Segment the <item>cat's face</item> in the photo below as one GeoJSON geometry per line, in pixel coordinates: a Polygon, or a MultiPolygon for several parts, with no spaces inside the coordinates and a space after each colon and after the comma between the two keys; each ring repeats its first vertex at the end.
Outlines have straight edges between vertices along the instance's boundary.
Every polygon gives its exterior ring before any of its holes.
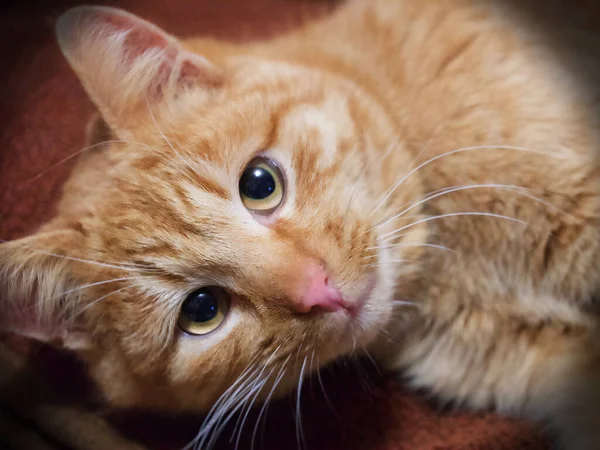
{"type": "MultiPolygon", "coordinates": [[[[182,50],[170,37],[133,17],[105,9],[80,9],[63,19],[58,28],[62,48],[110,127],[111,140],[86,154],[67,185],[58,217],[34,238],[5,245],[0,255],[10,295],[16,296],[36,287],[40,290],[38,309],[54,331],[48,333],[81,353],[106,395],[116,404],[205,410],[237,381],[261,380],[259,397],[267,397],[277,380],[277,394],[296,386],[300,377],[338,357],[367,347],[385,327],[391,316],[401,260],[411,261],[415,250],[410,245],[389,247],[383,237],[395,228],[390,224],[379,228],[377,224],[419,197],[417,180],[409,179],[381,207],[377,207],[411,161],[386,117],[364,93],[336,77],[241,54],[219,68],[182,50]]],[[[421,243],[423,231],[414,226],[393,243],[421,243]]]]}

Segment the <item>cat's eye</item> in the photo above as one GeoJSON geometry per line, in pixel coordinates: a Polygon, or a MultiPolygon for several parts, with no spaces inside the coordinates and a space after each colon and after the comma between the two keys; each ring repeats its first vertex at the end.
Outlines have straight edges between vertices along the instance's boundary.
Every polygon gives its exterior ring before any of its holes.
{"type": "Polygon", "coordinates": [[[275,211],[281,204],[284,196],[284,183],[282,174],[276,164],[270,159],[263,157],[255,157],[248,165],[240,178],[239,187],[241,199],[247,209],[257,214],[264,215],[268,215],[275,211]]]}
{"type": "Polygon", "coordinates": [[[197,290],[188,295],[181,307],[178,322],[178,326],[187,333],[194,335],[204,335],[213,331],[222,323],[225,318],[229,308],[229,296],[223,289],[216,287],[206,287],[197,290]]]}

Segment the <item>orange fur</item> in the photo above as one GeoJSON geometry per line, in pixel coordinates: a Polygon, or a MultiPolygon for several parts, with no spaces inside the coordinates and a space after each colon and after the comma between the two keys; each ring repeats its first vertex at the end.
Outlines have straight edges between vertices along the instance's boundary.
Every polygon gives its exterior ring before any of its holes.
{"type": "Polygon", "coordinates": [[[257,395],[266,398],[272,385],[278,396],[292,389],[301,375],[332,360],[358,349],[369,352],[389,368],[405,370],[414,386],[426,387],[445,400],[543,420],[555,427],[567,449],[594,449],[599,443],[600,355],[595,297],[600,269],[597,144],[592,102],[547,50],[508,12],[474,0],[351,1],[332,16],[275,40],[241,47],[195,39],[181,42],[139,19],[108,9],[77,9],[64,16],[57,26],[60,46],[103,116],[90,129],[92,144],[110,138],[85,154],[66,186],[57,216],[33,237],[0,246],[1,285],[12,316],[28,315],[19,299],[26,298],[37,308],[38,338],[57,339],[80,354],[109,401],[122,406],[206,410],[251,366],[250,374],[266,380],[257,395]],[[286,176],[286,196],[283,206],[267,224],[256,221],[239,200],[238,177],[253,156],[265,152],[277,161],[286,176]],[[292,301],[303,281],[301,269],[315,262],[323,263],[346,299],[355,300],[374,276],[375,286],[361,314],[295,314],[292,301]],[[232,306],[224,325],[204,337],[187,336],[177,329],[178,308],[188,292],[205,285],[220,285],[232,293],[232,306]]]}

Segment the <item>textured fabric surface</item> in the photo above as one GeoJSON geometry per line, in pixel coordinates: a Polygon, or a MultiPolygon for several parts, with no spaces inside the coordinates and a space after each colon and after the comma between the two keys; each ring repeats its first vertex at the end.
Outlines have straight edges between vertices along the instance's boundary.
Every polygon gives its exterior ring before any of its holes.
{"type": "MultiPolygon", "coordinates": [[[[94,109],[60,54],[53,36],[53,23],[59,13],[76,2],[41,0],[37,2],[16,2],[2,6],[0,37],[3,64],[0,71],[0,239],[11,239],[26,235],[51,216],[62,183],[68,175],[73,160],[62,161],[82,148],[84,127],[94,109]]],[[[324,397],[318,380],[308,380],[303,391],[301,423],[305,434],[304,448],[311,450],[489,449],[496,450],[542,449],[548,447],[532,427],[493,415],[441,412],[421,396],[405,393],[398,381],[383,378],[367,363],[357,366],[351,362],[323,375],[323,382],[329,398],[324,397]]],[[[334,3],[325,1],[261,0],[173,0],[125,0],[109,3],[140,15],[178,36],[201,35],[237,40],[271,36],[297,24],[303,19],[325,13],[334,7],[334,3]]],[[[178,449],[193,437],[201,421],[201,417],[165,417],[143,413],[108,412],[108,417],[126,433],[145,442],[152,449],[178,449]]],[[[12,339],[13,346],[26,353],[66,398],[89,402],[90,392],[80,366],[68,357],[46,348],[12,339]]],[[[298,448],[295,426],[295,401],[283,401],[270,407],[264,433],[260,427],[256,435],[256,449],[275,450],[298,448]]],[[[249,449],[257,413],[248,417],[240,447],[249,449]]],[[[221,441],[220,448],[235,448],[235,439],[229,443],[232,427],[221,441]]]]}

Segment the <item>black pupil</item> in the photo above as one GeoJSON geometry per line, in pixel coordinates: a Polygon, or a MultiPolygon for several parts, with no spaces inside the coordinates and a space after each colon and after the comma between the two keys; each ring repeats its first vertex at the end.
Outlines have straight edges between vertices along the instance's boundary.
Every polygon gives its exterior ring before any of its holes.
{"type": "Polygon", "coordinates": [[[211,292],[205,289],[201,289],[190,294],[182,306],[182,314],[188,319],[193,322],[202,323],[207,322],[215,318],[218,312],[218,301],[211,292]]]}
{"type": "Polygon", "coordinates": [[[265,199],[272,195],[276,188],[276,181],[270,172],[264,168],[260,167],[252,167],[245,170],[240,181],[240,189],[242,193],[249,198],[257,200],[265,199]]]}

